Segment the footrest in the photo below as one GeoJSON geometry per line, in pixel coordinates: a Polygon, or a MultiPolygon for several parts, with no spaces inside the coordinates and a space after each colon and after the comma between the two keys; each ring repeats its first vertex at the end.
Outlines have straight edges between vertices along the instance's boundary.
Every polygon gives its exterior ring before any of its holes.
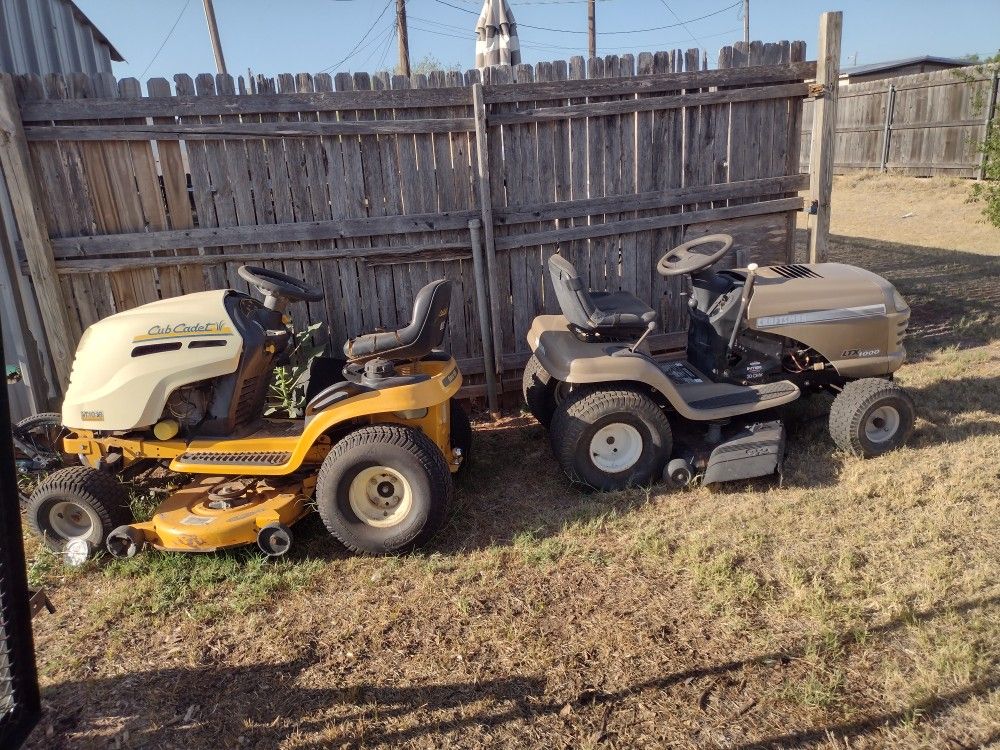
{"type": "Polygon", "coordinates": [[[214,452],[202,451],[185,453],[175,459],[174,464],[190,464],[228,466],[233,465],[262,466],[279,466],[288,462],[291,457],[291,453],[274,451],[268,452],[253,452],[249,451],[237,452],[214,452]]]}
{"type": "Polygon", "coordinates": [[[691,408],[699,410],[711,410],[780,399],[798,391],[798,387],[790,381],[780,381],[766,384],[749,386],[736,391],[689,402],[691,408]]]}

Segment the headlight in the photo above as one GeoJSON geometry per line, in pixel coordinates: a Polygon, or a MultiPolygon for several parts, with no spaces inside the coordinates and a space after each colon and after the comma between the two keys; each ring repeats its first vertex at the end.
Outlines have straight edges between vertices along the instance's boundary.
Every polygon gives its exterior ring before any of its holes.
{"type": "Polygon", "coordinates": [[[901,312],[910,308],[907,303],[900,293],[893,287],[892,297],[893,299],[893,304],[896,312],[901,312]]]}

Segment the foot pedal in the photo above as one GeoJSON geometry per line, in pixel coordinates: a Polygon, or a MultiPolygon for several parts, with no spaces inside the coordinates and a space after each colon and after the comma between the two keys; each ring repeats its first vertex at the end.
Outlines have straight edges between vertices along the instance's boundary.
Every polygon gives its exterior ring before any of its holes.
{"type": "Polygon", "coordinates": [[[779,420],[747,426],[716,446],[712,451],[701,484],[733,481],[770,475],[779,470],[784,455],[785,433],[783,425],[779,420]]]}

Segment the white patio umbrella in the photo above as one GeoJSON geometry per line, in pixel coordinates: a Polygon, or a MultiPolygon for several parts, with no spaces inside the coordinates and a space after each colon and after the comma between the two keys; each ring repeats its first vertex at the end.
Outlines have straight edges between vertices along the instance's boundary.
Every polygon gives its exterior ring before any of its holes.
{"type": "Polygon", "coordinates": [[[520,49],[514,17],[506,0],[485,0],[482,11],[478,19],[476,27],[477,38],[475,67],[480,68],[503,64],[517,64],[521,62],[520,49]]]}

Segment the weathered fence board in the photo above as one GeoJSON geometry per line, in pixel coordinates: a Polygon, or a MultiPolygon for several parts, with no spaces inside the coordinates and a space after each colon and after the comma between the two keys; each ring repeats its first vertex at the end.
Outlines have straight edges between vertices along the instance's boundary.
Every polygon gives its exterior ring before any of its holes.
{"type": "MultiPolygon", "coordinates": [[[[661,252],[712,227],[754,244],[748,258],[785,260],[791,243],[790,223],[809,178],[798,169],[801,110],[816,64],[804,61],[804,45],[784,43],[724,49],[720,70],[702,70],[700,50],[609,57],[404,77],[385,74],[281,75],[273,79],[202,75],[150,80],[146,97],[134,79],[85,78],[16,81],[22,142],[44,194],[45,250],[53,265],[51,285],[68,313],[68,342],[99,317],[157,299],[227,285],[246,289],[236,272],[242,263],[265,265],[322,285],[326,300],[290,309],[297,326],[322,321],[333,346],[366,330],[406,323],[415,294],[425,282],[445,275],[454,281],[449,346],[470,376],[468,393],[479,393],[487,367],[505,384],[529,356],[525,334],[535,314],[557,309],[546,260],[558,251],[576,263],[594,288],[631,290],[663,312],[662,331],[651,339],[658,347],[682,346],[687,313],[680,281],[661,278],[653,268],[661,252]],[[488,293],[484,308],[476,293],[470,221],[479,219],[488,293]],[[492,362],[485,363],[481,330],[491,332],[492,362]]],[[[36,269],[39,251],[26,241],[20,249],[36,269]]]]}
{"type": "MultiPolygon", "coordinates": [[[[987,124],[992,116],[989,103],[996,100],[997,79],[975,66],[839,86],[834,166],[839,173],[860,169],[889,170],[917,176],[945,175],[965,177],[981,177],[982,154],[979,147],[986,135],[987,124]]],[[[812,103],[807,101],[803,110],[801,164],[807,164],[810,157],[810,137],[812,125],[812,103]]]]}

